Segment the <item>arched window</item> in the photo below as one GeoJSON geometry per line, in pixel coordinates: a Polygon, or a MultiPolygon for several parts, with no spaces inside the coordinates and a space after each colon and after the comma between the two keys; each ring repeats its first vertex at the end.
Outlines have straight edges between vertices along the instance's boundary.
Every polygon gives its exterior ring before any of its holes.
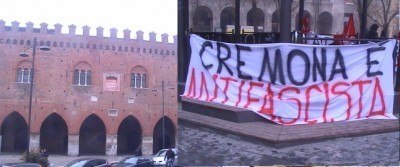
{"type": "Polygon", "coordinates": [[[118,51],[122,51],[122,47],[120,46],[118,46],[118,51]]]}
{"type": "Polygon", "coordinates": [[[134,47],[131,47],[131,52],[134,52],[134,47]]]}
{"type": "Polygon", "coordinates": [[[142,85],[141,83],[142,88],[146,88],[146,84],[147,86],[146,81],[146,74],[142,74],[142,80],[141,78],[142,82],[142,85]]]}
{"type": "Polygon", "coordinates": [[[103,49],[103,45],[101,43],[99,46],[99,49],[103,49]]]}
{"type": "Polygon", "coordinates": [[[81,85],[85,85],[86,81],[86,74],[85,70],[81,70],[80,73],[80,78],[79,82],[80,80],[79,84],[81,85]]]}
{"type": "Polygon", "coordinates": [[[22,68],[18,68],[17,73],[17,82],[22,83],[23,79],[23,69],[22,68]]]}
{"type": "Polygon", "coordinates": [[[18,68],[17,73],[17,82],[22,83],[30,83],[31,71],[31,70],[27,68],[21,69],[23,68],[18,68]]]}
{"type": "Polygon", "coordinates": [[[106,50],[109,50],[109,45],[106,45],[106,50]]]}
{"type": "Polygon", "coordinates": [[[260,8],[256,8],[255,5],[247,14],[247,25],[249,26],[253,26],[256,28],[254,29],[257,33],[258,31],[258,30],[263,30],[264,22],[264,13],[260,8]],[[259,28],[259,27],[263,27],[260,29],[259,28]]]}
{"type": "Polygon", "coordinates": [[[137,88],[146,88],[147,82],[146,84],[147,77],[146,79],[146,74],[135,73],[131,73],[130,87],[137,88]]]}
{"type": "MultiPolygon", "coordinates": [[[[313,27],[312,23],[313,24],[315,22],[312,22],[313,19],[309,11],[305,10],[304,11],[302,20],[304,17],[307,17],[309,21],[308,27],[307,27],[310,31],[312,26],[313,27]]],[[[295,25],[296,29],[298,28],[299,22],[299,13],[296,14],[295,25]]]]}
{"type": "Polygon", "coordinates": [[[28,83],[29,76],[30,72],[26,67],[23,72],[23,77],[22,82],[24,83],[28,83]]]}
{"type": "Polygon", "coordinates": [[[14,39],[13,42],[13,44],[18,44],[18,40],[16,39],[14,39]]]}
{"type": "Polygon", "coordinates": [[[128,52],[128,47],[125,47],[124,50],[126,52],[128,52]]]}
{"type": "Polygon", "coordinates": [[[57,42],[53,42],[53,47],[57,47],[57,42]]]}
{"type": "Polygon", "coordinates": [[[200,6],[195,9],[193,17],[193,31],[200,32],[207,32],[212,31],[213,21],[213,15],[211,9],[205,6],[200,6]]]}
{"type": "Polygon", "coordinates": [[[73,81],[74,85],[79,85],[79,73],[80,73],[78,69],[75,69],[74,72],[74,83],[73,81]]]}
{"type": "Polygon", "coordinates": [[[91,75],[92,75],[90,70],[81,70],[75,69],[74,72],[74,85],[86,86],[91,85],[91,77],[92,79],[91,75]]]}
{"type": "Polygon", "coordinates": [[[24,40],[20,40],[20,45],[24,45],[24,40]]]}
{"type": "Polygon", "coordinates": [[[324,11],[318,17],[318,33],[321,34],[330,34],[332,33],[333,17],[331,13],[324,11]]]}
{"type": "Polygon", "coordinates": [[[92,77],[91,70],[88,70],[86,74],[86,84],[88,85],[92,85],[91,80],[92,77]]]}
{"type": "Polygon", "coordinates": [[[141,74],[139,73],[136,74],[136,78],[135,85],[136,83],[135,88],[141,88],[141,74]]]}
{"type": "Polygon", "coordinates": [[[90,48],[90,44],[86,44],[86,48],[90,48]]]}
{"type": "Polygon", "coordinates": [[[112,50],[115,51],[116,49],[116,47],[114,46],[112,46],[112,50]]]}
{"type": "Polygon", "coordinates": [[[228,7],[224,8],[221,12],[220,17],[220,27],[223,32],[226,32],[227,30],[227,25],[235,25],[235,8],[233,7],[228,7]]]}
{"type": "Polygon", "coordinates": [[[272,15],[272,20],[271,18],[272,22],[272,30],[270,31],[275,32],[279,32],[279,21],[280,23],[279,18],[279,11],[277,10],[275,11],[274,11],[272,15]]]}
{"type": "Polygon", "coordinates": [[[84,48],[84,44],[82,43],[80,43],[80,48],[84,48]]]}
{"type": "Polygon", "coordinates": [[[61,41],[59,45],[61,46],[59,47],[64,47],[64,43],[62,42],[61,41]]]}

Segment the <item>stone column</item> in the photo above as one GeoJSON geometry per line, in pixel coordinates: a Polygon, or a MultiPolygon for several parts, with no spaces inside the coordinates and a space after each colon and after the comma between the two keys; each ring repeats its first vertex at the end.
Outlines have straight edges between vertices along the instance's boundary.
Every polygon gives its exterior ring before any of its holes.
{"type": "Polygon", "coordinates": [[[38,134],[31,134],[30,139],[30,143],[29,141],[30,145],[30,150],[39,150],[40,148],[40,135],[38,134]]]}
{"type": "Polygon", "coordinates": [[[142,140],[143,140],[142,143],[142,154],[145,156],[152,155],[153,151],[153,136],[144,136],[142,140]]]}
{"type": "Polygon", "coordinates": [[[68,135],[68,156],[78,156],[79,154],[79,135],[68,135]]]}
{"type": "Polygon", "coordinates": [[[109,156],[113,155],[117,155],[117,135],[107,135],[106,140],[106,155],[109,156]]]}

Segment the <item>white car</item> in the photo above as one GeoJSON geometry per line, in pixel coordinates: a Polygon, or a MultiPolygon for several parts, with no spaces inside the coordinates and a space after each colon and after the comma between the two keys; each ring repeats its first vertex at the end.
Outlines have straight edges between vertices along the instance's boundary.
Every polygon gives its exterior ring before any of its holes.
{"type": "MultiPolygon", "coordinates": [[[[164,159],[166,153],[168,149],[163,149],[158,152],[158,153],[154,155],[153,160],[155,166],[165,166],[166,162],[164,159]]],[[[177,163],[178,156],[177,151],[177,149],[173,148],[172,149],[172,150],[175,154],[175,160],[173,165],[175,166],[177,163]]]]}

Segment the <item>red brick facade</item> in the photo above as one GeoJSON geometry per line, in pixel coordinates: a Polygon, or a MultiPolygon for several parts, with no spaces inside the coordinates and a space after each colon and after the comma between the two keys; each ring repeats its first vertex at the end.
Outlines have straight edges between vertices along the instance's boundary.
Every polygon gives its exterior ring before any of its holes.
{"type": "MultiPolygon", "coordinates": [[[[117,38],[117,29],[110,29],[110,37],[103,37],[103,28],[97,28],[97,36],[89,36],[90,27],[83,27],[83,35],[75,35],[75,26],[69,26],[69,34],[61,34],[62,25],[57,24],[54,29],[48,29],[47,24],[42,23],[40,29],[33,28],[33,23],[27,23],[25,27],[19,27],[19,22],[13,22],[11,26],[5,26],[4,21],[0,20],[0,125],[4,124],[4,119],[12,113],[17,111],[27,123],[29,103],[29,83],[17,83],[17,68],[30,69],[32,61],[32,48],[33,38],[36,37],[38,48],[43,45],[49,45],[52,50],[45,52],[37,49],[35,57],[35,74],[32,105],[31,142],[31,148],[39,147],[39,141],[41,129],[44,121],[50,114],[55,113],[62,117],[68,127],[68,155],[74,155],[79,154],[72,138],[80,133],[80,129],[85,119],[94,114],[104,123],[106,134],[106,154],[111,155],[116,154],[116,143],[114,139],[118,134],[118,129],[124,119],[131,115],[137,119],[141,128],[141,136],[144,154],[150,154],[154,148],[153,133],[157,122],[162,120],[163,108],[168,121],[172,122],[174,132],[176,137],[177,123],[177,104],[176,75],[177,71],[176,58],[176,36],[173,43],[168,43],[168,34],[162,34],[162,42],[157,42],[155,33],[149,33],[149,41],[143,40],[143,32],[138,30],[136,39],[131,39],[129,30],[124,30],[124,38],[117,38]],[[74,84],[74,72],[77,69],[91,70],[91,86],[79,86],[74,84]],[[131,73],[137,73],[146,74],[146,80],[145,88],[136,88],[130,87],[131,73]],[[114,91],[105,91],[104,84],[106,75],[117,76],[118,89],[114,91]],[[118,109],[117,116],[110,116],[109,109],[118,109]],[[18,54],[25,50],[29,53],[29,57],[20,57],[18,54]],[[163,102],[162,81],[164,81],[164,103],[163,102]]],[[[174,144],[168,144],[174,147],[176,139],[170,139],[174,144]]]]}

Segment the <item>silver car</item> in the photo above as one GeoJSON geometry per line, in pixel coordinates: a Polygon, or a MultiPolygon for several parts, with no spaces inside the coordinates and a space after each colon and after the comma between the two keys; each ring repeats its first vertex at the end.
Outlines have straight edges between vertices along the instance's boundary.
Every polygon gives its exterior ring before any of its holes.
{"type": "MultiPolygon", "coordinates": [[[[165,155],[168,149],[163,149],[158,152],[158,153],[154,155],[153,160],[155,166],[165,166],[166,162],[164,159],[165,157],[165,155]]],[[[173,148],[172,150],[175,154],[175,160],[173,165],[175,166],[177,164],[178,154],[177,149],[173,148]]]]}

